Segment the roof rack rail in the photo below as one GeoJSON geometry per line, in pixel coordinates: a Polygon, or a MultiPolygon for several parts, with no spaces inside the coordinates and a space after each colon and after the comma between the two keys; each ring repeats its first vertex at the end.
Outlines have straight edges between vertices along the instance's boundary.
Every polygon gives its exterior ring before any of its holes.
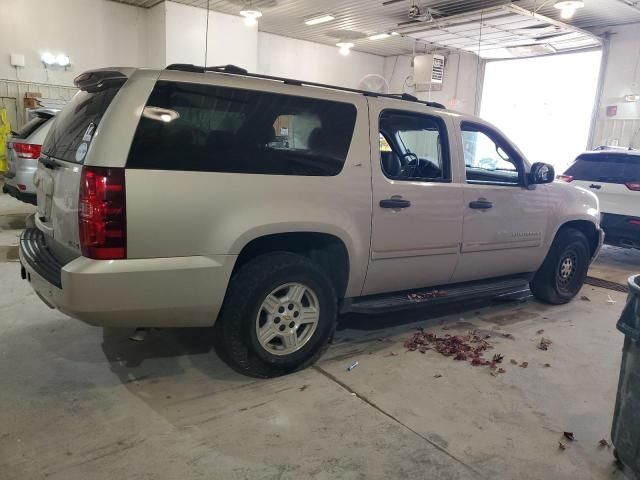
{"type": "Polygon", "coordinates": [[[240,67],[233,65],[229,65],[209,67],[198,66],[191,64],[172,64],[166,67],[166,70],[179,71],[198,73],[205,73],[210,72],[228,74],[282,82],[287,85],[304,86],[310,86],[330,89],[360,94],[365,96],[397,99],[407,101],[423,104],[432,108],[447,109],[444,105],[437,102],[422,101],[412,95],[405,93],[400,94],[380,93],[369,91],[313,82],[298,80],[282,77],[251,73],[240,67]]]}

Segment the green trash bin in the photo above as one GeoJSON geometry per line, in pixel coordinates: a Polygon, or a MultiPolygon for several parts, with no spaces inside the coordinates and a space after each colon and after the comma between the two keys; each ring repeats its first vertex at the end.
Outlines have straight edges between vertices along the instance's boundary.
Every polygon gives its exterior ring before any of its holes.
{"type": "Polygon", "coordinates": [[[640,477],[640,274],[629,279],[630,292],[624,309],[617,324],[617,328],[625,334],[623,352],[612,431],[612,441],[615,449],[614,453],[617,459],[627,468],[633,472],[636,477],[640,477]]]}

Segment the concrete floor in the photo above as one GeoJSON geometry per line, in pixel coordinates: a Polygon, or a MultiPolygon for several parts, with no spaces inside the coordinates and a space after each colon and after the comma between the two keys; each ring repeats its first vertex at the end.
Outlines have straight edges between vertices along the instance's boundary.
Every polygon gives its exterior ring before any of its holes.
{"type": "MultiPolygon", "coordinates": [[[[209,332],[202,330],[155,330],[143,344],[128,341],[129,331],[92,328],[47,308],[18,276],[18,263],[0,261],[0,479],[49,479],[72,480],[128,478],[135,479],[371,478],[506,479],[622,479],[609,449],[597,445],[610,431],[623,336],[614,328],[626,295],[586,285],[582,293],[590,300],[577,300],[566,306],[550,307],[534,301],[499,303],[489,301],[400,315],[343,317],[335,342],[316,367],[282,378],[268,381],[248,379],[232,372],[210,350],[209,332]],[[450,334],[476,329],[491,334],[495,353],[504,354],[506,373],[493,378],[489,369],[447,359],[434,352],[407,352],[403,344],[419,326],[450,334]],[[558,447],[563,431],[573,431],[578,439],[561,452],[558,447]],[[537,349],[540,328],[553,343],[547,352],[537,349]],[[528,369],[511,364],[510,359],[529,362],[528,369]],[[355,361],[360,363],[352,372],[345,369],[355,361]]],[[[601,258],[601,266],[617,279],[628,276],[627,263],[637,266],[640,252],[632,252],[628,260],[601,258]]],[[[0,208],[13,204],[0,196],[0,208]]]]}

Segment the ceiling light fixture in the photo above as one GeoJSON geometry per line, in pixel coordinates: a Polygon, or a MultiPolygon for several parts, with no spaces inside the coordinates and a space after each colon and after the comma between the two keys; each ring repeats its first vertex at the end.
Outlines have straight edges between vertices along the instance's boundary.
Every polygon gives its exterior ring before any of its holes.
{"type": "Polygon", "coordinates": [[[257,25],[259,19],[264,14],[258,10],[241,10],[240,14],[244,19],[245,25],[252,27],[257,25]]]}
{"type": "Polygon", "coordinates": [[[336,18],[332,15],[330,14],[322,14],[306,19],[304,22],[306,25],[311,26],[320,24],[328,22],[333,20],[336,18]]]}
{"type": "Polygon", "coordinates": [[[369,36],[369,40],[378,40],[386,38],[390,36],[390,34],[386,33],[380,33],[382,34],[377,34],[369,36]]]}
{"type": "Polygon", "coordinates": [[[401,34],[399,33],[394,31],[390,33],[392,34],[390,35],[394,36],[398,36],[401,34]]]}
{"type": "Polygon", "coordinates": [[[339,49],[340,54],[344,56],[348,56],[350,53],[351,48],[355,45],[354,44],[350,42],[339,42],[335,45],[340,48],[339,49]]]}
{"type": "Polygon", "coordinates": [[[58,54],[57,56],[49,52],[44,52],[41,56],[41,61],[44,63],[45,67],[61,67],[66,68],[71,64],[70,59],[67,55],[63,54],[58,54]]]}
{"type": "Polygon", "coordinates": [[[560,0],[555,3],[554,6],[557,9],[561,10],[561,17],[564,19],[569,19],[573,17],[575,11],[585,6],[584,1],[580,0],[560,0]]]}
{"type": "Polygon", "coordinates": [[[625,95],[624,100],[627,102],[636,102],[640,101],[640,94],[628,94],[630,95],[625,95]]]}

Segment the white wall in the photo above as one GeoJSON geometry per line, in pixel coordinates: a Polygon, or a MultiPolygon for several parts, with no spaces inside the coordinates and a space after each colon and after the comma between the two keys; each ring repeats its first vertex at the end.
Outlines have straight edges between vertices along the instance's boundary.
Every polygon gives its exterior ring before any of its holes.
{"type": "Polygon", "coordinates": [[[485,61],[481,60],[478,65],[479,56],[469,53],[448,53],[446,57],[444,80],[441,91],[423,92],[416,93],[413,84],[413,67],[411,67],[412,55],[406,55],[385,58],[384,65],[384,75],[390,86],[390,93],[412,93],[422,100],[438,102],[443,104],[447,107],[457,111],[474,114],[476,109],[476,93],[478,84],[481,92],[485,61]],[[477,80],[479,75],[480,79],[479,84],[477,80]]]}
{"type": "Polygon", "coordinates": [[[146,12],[142,9],[104,0],[0,0],[0,78],[59,85],[71,85],[74,77],[88,69],[110,65],[129,66],[146,65],[146,12]],[[56,54],[64,53],[70,57],[72,64],[67,70],[45,70],[40,59],[41,54],[46,51],[56,54]],[[8,63],[10,53],[24,54],[26,58],[26,67],[17,71],[8,63]]]}
{"type": "Polygon", "coordinates": [[[166,65],[167,52],[166,51],[166,40],[167,36],[166,25],[166,3],[160,3],[146,11],[146,42],[147,46],[146,55],[146,65],[152,68],[164,68],[166,65]]]}
{"type": "Polygon", "coordinates": [[[321,44],[260,32],[258,40],[258,72],[265,74],[286,77],[353,88],[357,88],[360,81],[364,76],[373,73],[381,75],[384,73],[384,57],[353,51],[347,56],[340,55],[337,47],[321,44]]]}
{"type": "Polygon", "coordinates": [[[640,150],[640,102],[630,103],[624,102],[624,96],[633,93],[640,93],[640,24],[633,24],[606,29],[610,34],[608,58],[604,73],[604,80],[600,102],[598,109],[595,132],[592,141],[592,147],[605,144],[610,145],[631,146],[640,150]],[[618,114],[614,117],[606,117],[606,106],[618,105],[618,114]]]}
{"type": "MultiPolygon", "coordinates": [[[[207,58],[207,65],[217,65],[234,64],[255,72],[257,65],[258,33],[256,27],[246,27],[241,17],[214,12],[209,12],[209,28],[207,58]]],[[[166,64],[177,63],[188,63],[199,65],[204,64],[206,31],[207,25],[207,12],[203,9],[166,1],[166,64]]]]}

